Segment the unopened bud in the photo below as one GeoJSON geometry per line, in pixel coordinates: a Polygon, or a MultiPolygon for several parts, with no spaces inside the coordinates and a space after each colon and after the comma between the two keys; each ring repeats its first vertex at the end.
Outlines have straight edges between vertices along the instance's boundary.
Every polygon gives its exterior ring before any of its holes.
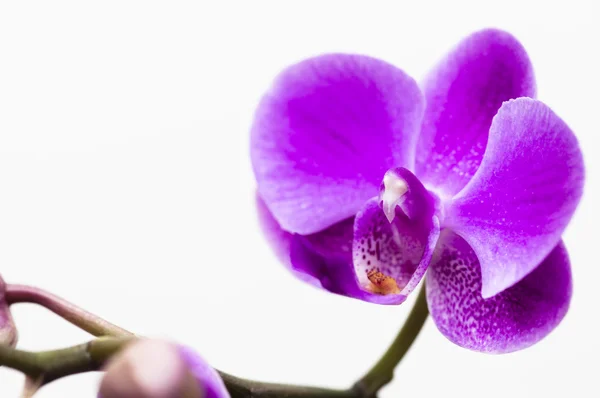
{"type": "Polygon", "coordinates": [[[6,285],[4,281],[0,275],[0,344],[15,346],[17,342],[17,331],[11,314],[10,309],[5,297],[6,285]]]}
{"type": "Polygon", "coordinates": [[[192,352],[175,344],[161,340],[143,339],[132,344],[108,363],[105,375],[101,383],[99,395],[103,398],[224,398],[229,396],[218,374],[196,355],[190,356],[192,352]]]}

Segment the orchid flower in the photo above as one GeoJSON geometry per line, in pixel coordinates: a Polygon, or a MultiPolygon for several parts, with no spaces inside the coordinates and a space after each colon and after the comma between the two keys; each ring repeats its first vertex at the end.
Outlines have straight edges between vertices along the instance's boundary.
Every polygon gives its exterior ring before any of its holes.
{"type": "Polygon", "coordinates": [[[435,67],[420,86],[402,70],[381,60],[362,55],[327,54],[305,60],[285,69],[260,101],[251,131],[251,159],[257,183],[259,213],[264,230],[282,261],[303,280],[334,293],[378,304],[401,304],[425,276],[428,308],[438,329],[454,343],[473,350],[495,353],[510,352],[533,345],[558,325],[568,309],[572,286],[569,259],[561,237],[582,195],[585,169],[577,139],[569,128],[548,106],[536,99],[533,67],[522,45],[507,32],[489,29],[468,36],[435,67]]]}

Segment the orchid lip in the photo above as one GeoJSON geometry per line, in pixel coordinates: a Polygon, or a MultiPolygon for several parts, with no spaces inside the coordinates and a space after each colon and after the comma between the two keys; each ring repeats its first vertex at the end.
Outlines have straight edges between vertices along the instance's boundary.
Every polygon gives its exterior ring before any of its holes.
{"type": "Polygon", "coordinates": [[[353,250],[353,264],[359,286],[366,292],[381,296],[406,295],[413,287],[413,276],[418,279],[423,274],[427,264],[421,264],[423,260],[427,262],[428,248],[431,243],[429,237],[436,228],[434,218],[440,204],[437,196],[426,189],[418,178],[409,170],[403,167],[395,167],[387,171],[383,177],[378,196],[371,199],[357,215],[355,222],[353,250]]]}

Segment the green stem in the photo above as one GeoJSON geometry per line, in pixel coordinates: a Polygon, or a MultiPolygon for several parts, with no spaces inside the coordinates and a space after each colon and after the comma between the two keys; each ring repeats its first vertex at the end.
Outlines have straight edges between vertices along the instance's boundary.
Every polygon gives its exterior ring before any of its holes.
{"type": "Polygon", "coordinates": [[[361,398],[354,390],[334,390],[321,388],[270,383],[266,383],[238,378],[227,374],[223,372],[219,372],[232,398],[247,398],[251,397],[270,398],[361,398]]]}
{"type": "Polygon", "coordinates": [[[123,336],[133,336],[133,333],[119,327],[65,300],[40,288],[22,285],[8,284],[6,287],[6,300],[8,304],[25,303],[34,303],[42,306],[78,327],[97,337],[104,336],[122,337],[123,336]]]}
{"type": "Polygon", "coordinates": [[[421,330],[429,314],[426,299],[425,284],[423,284],[416,301],[409,315],[399,333],[388,349],[376,364],[359,380],[355,384],[354,388],[361,391],[361,396],[366,397],[374,397],[381,388],[393,379],[395,368],[403,358],[410,348],[421,330]]]}
{"type": "Polygon", "coordinates": [[[0,366],[6,366],[18,370],[33,379],[40,380],[43,385],[55,380],[70,375],[91,371],[99,370],[102,366],[111,356],[133,340],[132,338],[122,338],[104,337],[82,344],[63,349],[35,353],[16,349],[5,345],[0,345],[0,366]]]}
{"type": "MultiPolygon", "coordinates": [[[[112,356],[131,342],[134,338],[103,337],[86,343],[62,349],[40,352],[32,352],[16,349],[6,345],[0,345],[0,366],[5,366],[22,372],[32,380],[39,381],[41,386],[63,377],[80,373],[99,370],[112,356]]],[[[246,397],[281,398],[360,398],[354,392],[299,386],[291,386],[278,384],[264,383],[241,379],[227,374],[223,372],[219,372],[233,398],[246,397]]]]}

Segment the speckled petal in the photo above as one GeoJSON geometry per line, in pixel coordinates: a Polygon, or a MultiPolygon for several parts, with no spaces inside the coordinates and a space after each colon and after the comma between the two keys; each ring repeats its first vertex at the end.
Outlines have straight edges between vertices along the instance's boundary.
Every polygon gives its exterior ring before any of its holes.
{"type": "Polygon", "coordinates": [[[416,173],[419,178],[444,196],[450,197],[462,189],[477,170],[484,152],[492,119],[504,101],[514,98],[535,95],[535,84],[532,66],[522,45],[508,33],[493,29],[488,29],[473,34],[464,40],[430,73],[422,86],[427,104],[417,151],[416,166],[416,173]]]}
{"type": "Polygon", "coordinates": [[[220,376],[202,357],[189,347],[185,346],[180,346],[181,353],[190,371],[202,387],[204,394],[203,398],[229,398],[230,396],[220,376]]]}
{"type": "Polygon", "coordinates": [[[469,349],[490,353],[507,353],[531,346],[549,334],[560,322],[566,313],[569,305],[572,287],[570,268],[567,252],[561,241],[542,262],[528,275],[516,284],[491,298],[485,299],[481,295],[481,273],[477,257],[466,241],[449,230],[445,230],[441,236],[426,277],[427,299],[429,310],[439,330],[450,340],[456,344],[469,349]]]}
{"type": "Polygon", "coordinates": [[[482,290],[483,297],[490,297],[513,285],[534,269],[558,243],[565,228],[574,212],[582,194],[584,175],[582,155],[576,138],[567,125],[545,105],[539,101],[527,98],[521,98],[504,103],[492,123],[487,149],[479,169],[467,186],[447,205],[444,225],[462,236],[470,245],[477,255],[481,264],[483,281],[482,290]]]}
{"type": "Polygon", "coordinates": [[[380,181],[386,170],[394,166],[413,167],[416,142],[419,131],[424,104],[420,91],[415,81],[399,69],[383,61],[360,55],[328,54],[303,61],[284,70],[259,105],[251,132],[251,158],[260,196],[283,230],[304,235],[315,233],[354,215],[369,198],[377,195],[380,181]]]}

